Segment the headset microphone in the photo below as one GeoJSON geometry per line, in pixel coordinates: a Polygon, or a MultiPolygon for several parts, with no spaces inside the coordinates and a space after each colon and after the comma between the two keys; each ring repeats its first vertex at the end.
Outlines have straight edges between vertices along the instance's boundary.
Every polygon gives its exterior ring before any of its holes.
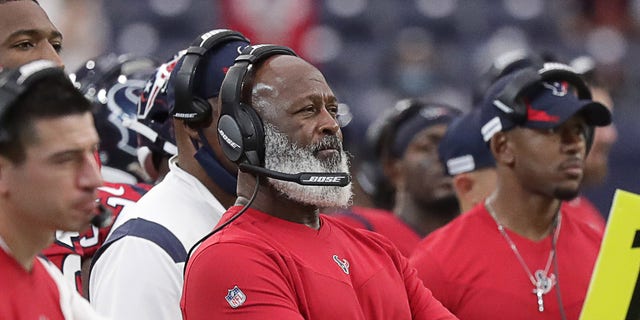
{"type": "Polygon", "coordinates": [[[113,216],[112,212],[101,204],[98,204],[97,208],[98,212],[91,220],[90,223],[94,226],[95,226],[99,228],[103,228],[107,227],[113,223],[113,216]]]}
{"type": "Polygon", "coordinates": [[[351,181],[351,177],[346,173],[341,172],[337,173],[304,172],[295,174],[290,174],[274,171],[266,168],[245,163],[240,163],[239,168],[241,171],[260,175],[279,180],[294,182],[302,185],[321,186],[338,186],[343,187],[348,185],[351,181]]]}

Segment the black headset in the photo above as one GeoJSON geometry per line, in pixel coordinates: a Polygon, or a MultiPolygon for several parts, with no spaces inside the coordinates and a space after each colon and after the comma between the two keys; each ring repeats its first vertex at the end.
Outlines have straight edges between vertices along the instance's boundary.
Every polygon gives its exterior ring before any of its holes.
{"type": "Polygon", "coordinates": [[[6,69],[0,71],[0,124],[0,142],[3,142],[10,138],[5,130],[4,121],[4,117],[9,109],[24,93],[35,82],[46,77],[57,75],[68,77],[63,69],[52,61],[44,60],[38,60],[28,63],[16,69],[6,69]]]}
{"type": "Polygon", "coordinates": [[[270,45],[247,46],[236,59],[234,64],[228,71],[222,83],[220,92],[221,104],[221,113],[218,123],[218,137],[222,150],[227,158],[238,164],[244,163],[260,167],[264,166],[264,130],[262,120],[251,105],[242,102],[242,95],[246,77],[252,67],[274,55],[283,55],[298,56],[293,50],[284,46],[270,45]]]}
{"type": "MultiPolygon", "coordinates": [[[[543,64],[542,68],[537,70],[533,68],[526,68],[516,71],[513,77],[499,93],[493,103],[494,105],[498,103],[512,111],[506,115],[517,124],[521,124],[525,122],[527,118],[527,109],[526,105],[521,99],[528,91],[536,88],[541,82],[562,81],[567,82],[575,91],[579,99],[584,100],[588,100],[592,99],[591,91],[582,76],[575,71],[568,65],[556,62],[548,62],[543,64]]],[[[594,127],[588,126],[585,136],[586,144],[588,153],[593,142],[594,127]]]]}
{"type": "Polygon", "coordinates": [[[515,123],[520,124],[525,122],[527,118],[527,109],[521,98],[529,90],[536,88],[541,82],[560,81],[567,82],[576,92],[579,99],[591,99],[591,92],[588,86],[581,76],[577,73],[569,66],[561,63],[553,62],[546,62],[541,69],[525,68],[514,72],[513,77],[498,94],[495,101],[512,110],[508,115],[515,123]]]}
{"type": "Polygon", "coordinates": [[[249,40],[243,35],[236,31],[225,29],[216,29],[203,34],[194,40],[190,47],[186,50],[182,64],[175,74],[175,104],[171,111],[171,115],[175,118],[182,119],[191,124],[202,122],[211,118],[212,107],[206,99],[193,95],[194,79],[204,55],[210,50],[232,41],[243,41],[249,43],[249,40]]]}

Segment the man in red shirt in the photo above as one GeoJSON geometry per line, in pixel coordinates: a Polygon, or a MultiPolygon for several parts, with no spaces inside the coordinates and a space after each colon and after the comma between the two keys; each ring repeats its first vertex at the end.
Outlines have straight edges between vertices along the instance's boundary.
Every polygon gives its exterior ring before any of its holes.
{"type": "Polygon", "coordinates": [[[371,232],[350,227],[330,217],[319,214],[319,208],[347,206],[351,198],[346,155],[342,148],[342,135],[336,117],[338,101],[322,74],[309,63],[299,58],[289,48],[267,45],[246,47],[226,75],[221,88],[221,114],[218,121],[220,144],[227,157],[239,164],[238,195],[235,205],[226,212],[218,226],[195,251],[187,263],[181,305],[183,318],[188,320],[220,318],[229,319],[455,319],[420,282],[407,260],[386,238],[371,232]]]}
{"type": "Polygon", "coordinates": [[[3,288],[0,292],[0,319],[94,319],[98,317],[87,303],[50,263],[37,257],[39,252],[53,243],[56,230],[76,232],[86,229],[95,212],[97,191],[102,182],[97,162],[94,156],[99,140],[93,121],[90,104],[69,80],[66,74],[53,61],[37,60],[16,69],[7,69],[0,73],[0,181],[0,280],[3,288]]]}
{"type": "Polygon", "coordinates": [[[95,126],[100,138],[100,146],[97,152],[100,160],[102,176],[106,183],[98,189],[98,199],[103,216],[110,218],[101,225],[91,225],[89,229],[80,233],[58,232],[54,244],[43,251],[44,255],[60,269],[68,280],[74,283],[78,291],[86,296],[88,292],[88,270],[93,256],[103,244],[123,209],[137,202],[153,186],[139,180],[143,174],[136,158],[137,137],[135,132],[127,129],[123,125],[124,121],[134,117],[136,113],[138,96],[145,86],[146,80],[155,70],[155,61],[150,57],[108,54],[87,60],[72,76],[74,83],[92,104],[95,126]]]}
{"type": "Polygon", "coordinates": [[[481,110],[481,132],[496,161],[497,179],[496,189],[487,199],[422,241],[410,259],[425,284],[444,305],[461,319],[577,319],[582,307],[602,237],[602,232],[594,229],[576,213],[570,213],[562,203],[578,195],[583,176],[585,158],[595,126],[607,125],[612,120],[609,111],[602,105],[591,100],[589,89],[581,78],[570,67],[557,63],[545,63],[541,69],[525,68],[499,79],[487,92],[481,110]]]}
{"type": "MultiPolygon", "coordinates": [[[[16,68],[31,61],[41,59],[49,60],[62,68],[63,64],[59,54],[63,46],[63,36],[52,23],[45,12],[36,1],[10,1],[0,0],[0,66],[7,68],[16,68]]],[[[83,262],[87,265],[97,248],[101,246],[110,230],[111,225],[101,226],[91,226],[80,234],[76,232],[57,231],[55,243],[42,251],[43,255],[62,271],[69,282],[75,285],[76,289],[82,293],[87,291],[83,289],[82,276],[87,274],[81,272],[83,262]]],[[[98,199],[107,212],[103,213],[104,217],[111,216],[109,220],[113,221],[124,207],[136,201],[149,189],[151,185],[140,184],[136,185],[119,183],[105,183],[104,187],[98,190],[98,199]]]]}

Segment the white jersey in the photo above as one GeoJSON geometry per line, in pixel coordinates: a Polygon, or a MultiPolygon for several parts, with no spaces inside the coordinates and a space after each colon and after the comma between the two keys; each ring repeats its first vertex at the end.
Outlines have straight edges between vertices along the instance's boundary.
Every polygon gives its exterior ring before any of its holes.
{"type": "Polygon", "coordinates": [[[175,155],[169,162],[170,171],[164,179],[147,193],[134,205],[123,212],[124,218],[119,226],[113,228],[110,236],[94,258],[89,281],[89,297],[92,305],[99,312],[115,319],[181,319],[180,302],[183,280],[183,270],[187,253],[192,246],[213,229],[223,214],[225,209],[200,181],[177,166],[175,155]]]}

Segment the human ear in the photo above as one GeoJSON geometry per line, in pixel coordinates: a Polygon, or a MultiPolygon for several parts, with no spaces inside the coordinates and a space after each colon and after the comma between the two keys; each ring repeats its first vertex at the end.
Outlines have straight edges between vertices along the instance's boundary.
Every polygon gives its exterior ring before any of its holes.
{"type": "Polygon", "coordinates": [[[463,197],[471,191],[473,187],[473,183],[472,179],[470,179],[468,175],[464,173],[456,175],[453,179],[453,185],[457,194],[461,197],[463,197]]]}
{"type": "Polygon", "coordinates": [[[189,125],[187,122],[183,121],[181,121],[180,125],[182,125],[184,127],[185,131],[188,135],[190,139],[198,141],[200,141],[199,132],[198,134],[199,129],[189,125]]]}
{"type": "Polygon", "coordinates": [[[498,132],[491,138],[490,143],[490,149],[497,163],[503,163],[509,165],[514,162],[514,156],[510,144],[509,135],[504,132],[498,132]]]}

